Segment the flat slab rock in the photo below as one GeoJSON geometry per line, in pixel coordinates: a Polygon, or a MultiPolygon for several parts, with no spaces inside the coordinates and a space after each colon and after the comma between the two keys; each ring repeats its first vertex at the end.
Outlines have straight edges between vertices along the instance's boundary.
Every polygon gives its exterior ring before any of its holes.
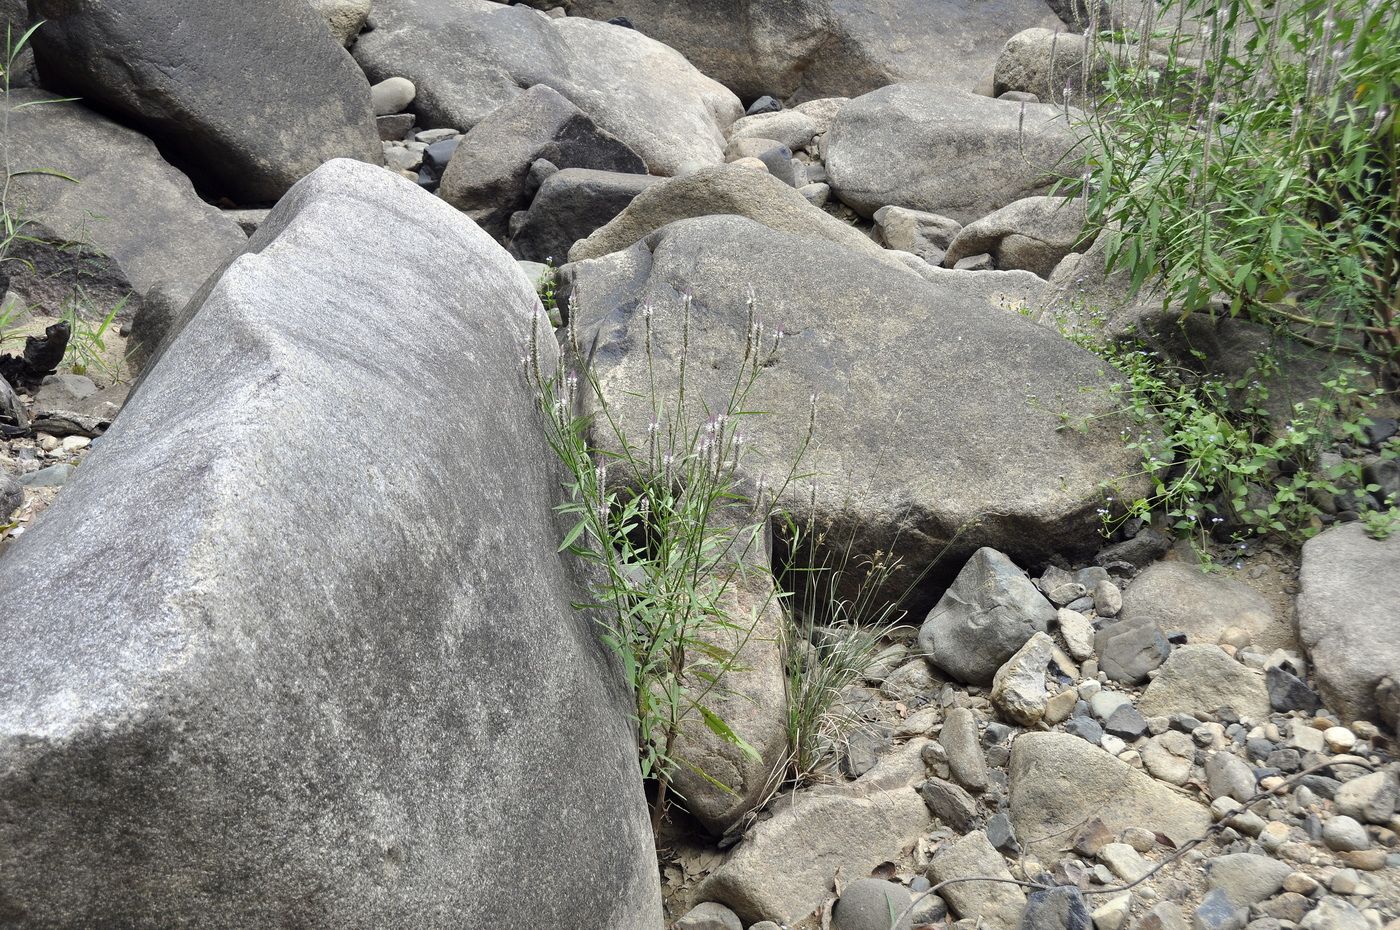
{"type": "Polygon", "coordinates": [[[563,529],[552,509],[560,478],[518,365],[540,305],[512,258],[452,208],[382,169],[337,159],[292,189],[220,280],[41,522],[6,550],[0,569],[0,922],[14,929],[91,926],[160,927],[446,928],[569,925],[653,930],[662,923],[658,877],[625,692],[589,617],[570,606],[584,594],[576,566],[553,556],[563,529]],[[546,758],[568,760],[563,778],[546,758]]]}
{"type": "Polygon", "coordinates": [[[1049,330],[820,240],[781,233],[737,217],[707,217],[670,224],[623,252],[575,264],[573,301],[584,345],[598,341],[594,360],[604,388],[630,437],[646,437],[652,407],[634,396],[648,382],[644,308],[652,307],[652,359],[658,392],[671,397],[678,383],[683,328],[682,289],[692,294],[689,353],[704,364],[690,366],[687,388],[699,409],[702,397],[714,413],[724,411],[743,355],[749,318],[747,287],[765,329],[765,354],[778,327],[785,333],[750,398],[750,408],[771,413],[747,420],[752,449],[740,466],[743,479],[773,488],[788,471],[807,430],[815,394],[817,432],[799,471],[814,475],[791,484],[785,500],[800,521],[810,511],[835,540],[854,540],[854,551],[894,553],[907,568],[894,580],[907,586],[957,537],[937,569],[949,576],[976,547],[991,546],[1030,566],[1058,551],[1087,554],[1100,543],[1097,509],[1102,481],[1132,472],[1134,464],[1109,416],[1089,435],[1059,429],[1058,412],[1097,417],[1115,408],[1101,362],[1049,330]]]}

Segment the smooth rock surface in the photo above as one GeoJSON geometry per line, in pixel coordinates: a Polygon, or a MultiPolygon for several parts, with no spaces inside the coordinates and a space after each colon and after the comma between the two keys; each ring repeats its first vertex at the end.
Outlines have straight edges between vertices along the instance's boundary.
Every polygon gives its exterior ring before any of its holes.
{"type": "Polygon", "coordinates": [[[184,0],[176,5],[162,0],[123,0],[119,5],[93,0],[31,0],[31,13],[46,21],[31,40],[45,87],[110,111],[155,140],[166,154],[210,192],[247,204],[276,201],[291,185],[329,159],[346,156],[382,165],[382,155],[370,99],[369,82],[306,0],[184,0]]]}
{"type": "Polygon", "coordinates": [[[560,478],[519,367],[539,304],[513,259],[455,211],[383,169],[337,159],[289,192],[227,272],[199,295],[199,310],[41,521],[5,552],[0,571],[0,896],[8,926],[440,928],[575,925],[654,930],[663,920],[654,853],[629,716],[631,700],[590,616],[570,606],[585,594],[577,565],[553,555],[564,527],[553,510],[560,478]],[[567,779],[540,763],[544,750],[568,763],[567,779]],[[394,307],[392,319],[365,307],[394,307]]]}
{"type": "Polygon", "coordinates": [[[965,226],[949,246],[942,263],[950,268],[965,258],[983,253],[990,254],[997,270],[1026,270],[1046,279],[1065,256],[1084,244],[1086,219],[1083,204],[1079,199],[1059,196],[1036,196],[1019,199],[965,226]]]}
{"type": "MultiPolygon", "coordinates": [[[[964,882],[947,886],[940,894],[958,917],[975,919],[990,930],[1010,930],[1018,926],[1026,902],[1025,893],[1019,886],[1007,883],[964,882]]],[[[983,832],[975,831],[953,841],[932,859],[928,871],[930,880],[936,884],[950,879],[982,875],[1008,879],[1013,878],[1004,861],[983,832]]]]}
{"type": "Polygon", "coordinates": [[[1217,574],[1207,574],[1184,562],[1164,561],[1151,566],[1135,579],[1124,596],[1122,615],[1124,619],[1152,621],[1165,631],[1186,633],[1188,643],[1214,645],[1228,628],[1234,627],[1247,631],[1252,645],[1266,652],[1279,648],[1296,649],[1296,644],[1289,624],[1278,619],[1264,597],[1242,582],[1217,574]]]}
{"type": "Polygon", "coordinates": [[[651,176],[580,168],[565,168],[547,179],[539,188],[519,226],[515,227],[506,248],[520,259],[539,261],[552,259],[557,263],[565,262],[573,245],[609,223],[641,193],[662,180],[651,176]]]}
{"type": "Polygon", "coordinates": [[[1021,105],[927,84],[895,84],[852,100],[842,108],[825,140],[826,166],[832,191],[843,202],[866,218],[888,205],[929,212],[967,224],[1019,199],[1043,193],[1060,171],[1078,169],[1066,162],[1075,139],[1061,108],[1038,104],[1021,105]]]}
{"type": "Polygon", "coordinates": [[[1188,645],[1176,648],[1161,668],[1158,676],[1148,685],[1138,706],[1145,716],[1165,716],[1173,713],[1214,712],[1223,707],[1229,707],[1241,717],[1258,722],[1268,717],[1270,707],[1264,674],[1234,660],[1216,645],[1188,645]]]}
{"type": "MultiPolygon", "coordinates": [[[[844,547],[849,539],[853,552],[890,552],[906,566],[889,583],[905,586],[956,536],[957,541],[927,578],[930,585],[946,580],[954,565],[981,546],[993,546],[1031,565],[1057,549],[1085,553],[1098,544],[1099,482],[1131,470],[1131,456],[1109,428],[1099,440],[1061,432],[1058,417],[1026,406],[1027,392],[1051,409],[1106,414],[1114,407],[1101,363],[1054,333],[1009,313],[998,313],[830,243],[781,233],[737,217],[708,217],[671,223],[628,250],[567,268],[584,344],[599,340],[594,360],[605,390],[628,435],[645,436],[652,408],[627,395],[647,381],[644,307],[651,307],[652,353],[657,390],[667,397],[678,377],[684,313],[680,291],[691,293],[690,356],[715,360],[688,372],[688,389],[722,412],[748,337],[750,297],[764,327],[763,352],[773,353],[748,402],[771,414],[751,419],[751,447],[740,467],[743,480],[772,484],[788,471],[806,434],[816,393],[817,435],[799,469],[814,476],[789,483],[785,501],[799,522],[811,515],[844,547]],[[903,358],[910,370],[897,374],[888,362],[903,358]],[[971,364],[981,373],[974,381],[965,376],[971,364]],[[956,447],[956,458],[938,451],[956,447]]],[[[1010,651],[978,669],[987,682],[1010,651]]],[[[909,609],[926,610],[931,599],[918,588],[909,609]]],[[[660,184],[640,195],[628,210],[665,189],[660,184]]]]}
{"type": "Polygon", "coordinates": [[[353,54],[374,81],[397,75],[412,79],[419,92],[414,107],[424,125],[469,129],[529,86],[549,85],[640,156],[652,174],[677,175],[687,165],[723,162],[726,129],[744,113],[739,98],[692,66],[681,54],[641,32],[578,16],[550,18],[525,6],[506,6],[486,0],[374,0],[374,29],[360,37],[353,54]]]}
{"type": "Polygon", "coordinates": [[[1018,836],[1028,852],[1052,859],[1064,844],[1066,835],[1097,816],[1114,835],[1132,826],[1162,832],[1179,844],[1200,835],[1211,822],[1209,809],[1073,735],[1052,733],[1024,733],[1013,742],[1010,763],[1010,814],[1018,836]]]}
{"type": "Polygon", "coordinates": [[[1400,681],[1400,569],[1400,534],[1380,542],[1369,537],[1360,524],[1346,524],[1320,534],[1304,544],[1296,618],[1300,643],[1308,653],[1317,685],[1328,707],[1348,720],[1385,718],[1392,727],[1396,726],[1395,712],[1400,702],[1378,700],[1378,691],[1385,680],[1400,681]]]}

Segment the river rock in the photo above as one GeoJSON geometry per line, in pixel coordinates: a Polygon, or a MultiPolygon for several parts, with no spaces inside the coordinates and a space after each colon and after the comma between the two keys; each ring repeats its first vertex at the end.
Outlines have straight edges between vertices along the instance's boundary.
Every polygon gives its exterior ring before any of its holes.
{"type": "Polygon", "coordinates": [[[237,4],[219,0],[124,0],[119,6],[97,0],[31,0],[31,13],[46,21],[31,40],[44,86],[66,96],[75,96],[111,112],[156,141],[165,153],[207,190],[243,203],[274,202],[294,183],[328,159],[344,156],[382,165],[382,153],[370,100],[369,82],[306,0],[250,0],[237,4]]]}
{"type": "Polygon", "coordinates": [[[972,89],[991,73],[1008,34],[1025,28],[1065,29],[1063,22],[1043,0],[984,0],[975,8],[953,0],[867,0],[858,5],[825,0],[573,0],[573,14],[604,20],[623,15],[641,31],[681,51],[691,62],[747,100],[768,94],[782,99],[804,101],[825,96],[855,96],[898,81],[927,80],[949,88],[972,89]]]}
{"type": "Polygon", "coordinates": [[[1004,718],[1023,726],[1031,727],[1038,723],[1044,715],[1049,694],[1046,685],[1046,671],[1055,648],[1053,640],[1044,632],[1036,632],[995,674],[991,692],[992,703],[1004,718]]]}
{"type": "MultiPolygon", "coordinates": [[[[947,886],[940,893],[958,917],[976,919],[990,930],[1009,930],[1018,926],[1026,903],[1025,892],[1017,885],[1001,882],[963,882],[947,886]]],[[[935,883],[971,876],[986,876],[1008,879],[1012,878],[1004,860],[983,831],[974,831],[952,842],[932,858],[928,869],[929,879],[935,883]]]]}
{"type": "Polygon", "coordinates": [[[1167,716],[1174,713],[1213,712],[1227,706],[1241,717],[1255,722],[1265,720],[1271,711],[1264,673],[1237,662],[1215,645],[1188,645],[1177,648],[1163,665],[1158,676],[1148,685],[1139,704],[1139,710],[1146,716],[1167,716]]]}
{"type": "Polygon", "coordinates": [[[1213,645],[1219,642],[1222,633],[1231,628],[1241,629],[1249,634],[1251,644],[1265,651],[1297,648],[1288,623],[1279,621],[1265,598],[1240,581],[1217,574],[1206,574],[1194,566],[1183,562],[1164,561],[1151,566],[1134,580],[1124,597],[1122,616],[1127,620],[1153,621],[1164,631],[1186,633],[1188,643],[1213,645]]]}
{"type": "Polygon", "coordinates": [[[528,210],[514,228],[507,247],[517,258],[541,262],[551,258],[560,263],[565,261],[574,243],[585,238],[614,219],[641,193],[662,180],[645,175],[567,167],[548,178],[535,195],[528,210]]]}
{"type": "Polygon", "coordinates": [[[928,84],[895,84],[854,99],[844,106],[825,140],[826,165],[833,194],[864,217],[870,216],[888,204],[945,216],[967,224],[1017,200],[1045,192],[1059,172],[1073,168],[1064,164],[1075,144],[1075,135],[1066,123],[1063,108],[1037,104],[1017,104],[928,84]]]}
{"type": "Polygon", "coordinates": [[[726,130],[744,113],[739,98],[692,66],[680,53],[641,32],[577,15],[554,19],[523,5],[507,6],[485,0],[374,0],[374,29],[361,36],[353,53],[373,81],[396,75],[413,80],[419,92],[414,107],[424,125],[469,129],[528,87],[546,84],[574,104],[606,132],[621,140],[642,158],[651,174],[674,175],[689,165],[723,162],[726,130]]]}
{"type": "Polygon", "coordinates": [[[951,244],[943,260],[945,267],[953,267],[965,258],[985,253],[990,255],[996,268],[1002,270],[1025,270],[1047,279],[1059,261],[1076,248],[1085,237],[1085,214],[1082,202],[1077,198],[1038,196],[1019,199],[965,226],[951,244]]]}
{"type": "MultiPolygon", "coordinates": [[[[1383,540],[1372,539],[1360,524],[1346,524],[1320,534],[1304,544],[1296,618],[1300,642],[1309,655],[1316,683],[1329,709],[1341,713],[1346,720],[1386,718],[1392,728],[1397,723],[1393,712],[1400,702],[1380,702],[1377,697],[1386,679],[1400,682],[1400,613],[1394,606],[1400,603],[1400,533],[1383,540]]],[[[1393,688],[1383,691],[1394,696],[1393,688]]]]}
{"type": "Polygon", "coordinates": [[[1212,822],[1208,808],[1097,748],[1086,747],[1083,741],[1071,734],[1053,733],[1025,733],[1014,740],[1010,761],[1010,812],[1017,835],[1030,853],[1052,859],[1058,855],[1067,834],[1090,819],[1099,818],[1114,835],[1135,826],[1163,833],[1179,844],[1197,836],[1212,822]]]}
{"type": "MultiPolygon", "coordinates": [[[[687,371],[687,388],[720,412],[737,375],[750,329],[750,299],[761,324],[766,367],[748,402],[771,415],[751,418],[750,449],[740,466],[741,479],[772,488],[789,469],[808,431],[815,394],[818,441],[808,448],[797,479],[788,485],[783,501],[800,524],[810,516],[852,552],[886,552],[906,566],[892,581],[903,589],[956,537],[956,544],[909,600],[911,610],[928,611],[930,589],[948,578],[948,566],[986,545],[1033,563],[1055,549],[1085,553],[1097,545],[1099,484],[1132,468],[1132,455],[1107,427],[1100,441],[1059,431],[1059,416],[1039,415],[1025,407],[1027,391],[1051,409],[1111,416],[1113,404],[1100,360],[1015,314],[998,314],[832,243],[778,232],[737,216],[713,216],[671,223],[627,250],[566,268],[583,344],[598,343],[594,361],[614,411],[628,436],[644,436],[653,414],[634,394],[653,372],[661,396],[672,396],[678,377],[686,290],[695,321],[688,334],[690,357],[715,360],[687,371]],[[888,362],[898,356],[918,374],[894,379],[888,362]],[[649,319],[652,333],[650,370],[643,334],[649,319]],[[963,375],[973,363],[982,374],[973,381],[963,375]],[[959,456],[938,455],[937,449],[955,447],[959,456]]],[[[987,683],[1003,661],[1055,615],[1032,586],[1019,640],[1009,637],[968,673],[987,683]]],[[[977,611],[977,593],[966,591],[958,616],[977,611]]],[[[666,188],[659,184],[636,198],[629,211],[666,188]]],[[[999,619],[1003,612],[991,601],[984,608],[999,619]]]]}
{"type": "Polygon", "coordinates": [[[336,159],[291,190],[226,272],[198,295],[200,308],[42,519],[0,559],[0,818],[0,878],[7,924],[19,928],[92,926],[158,927],[506,927],[521,921],[652,930],[662,923],[660,894],[627,690],[591,615],[571,606],[586,596],[579,564],[554,554],[565,526],[554,511],[563,477],[538,422],[538,404],[518,370],[540,305],[514,260],[458,212],[383,169],[336,159]],[[543,751],[568,762],[567,779],[540,763],[543,751]],[[391,318],[365,307],[395,307],[391,318]]]}

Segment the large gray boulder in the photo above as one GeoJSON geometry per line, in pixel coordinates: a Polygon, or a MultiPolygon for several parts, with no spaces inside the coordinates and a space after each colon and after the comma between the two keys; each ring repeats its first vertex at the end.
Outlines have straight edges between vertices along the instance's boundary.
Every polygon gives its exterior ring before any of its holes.
{"type": "MultiPolygon", "coordinates": [[[[810,515],[839,546],[903,560],[892,581],[901,591],[939,560],[927,583],[943,582],[975,549],[989,545],[1032,567],[1058,552],[1086,555],[1099,545],[1100,482],[1133,471],[1133,454],[1121,444],[1103,364],[1052,331],[957,292],[949,292],[835,244],[770,229],[737,216],[713,216],[671,223],[624,251],[571,266],[572,300],[584,345],[598,344],[594,360],[603,386],[629,436],[645,436],[652,416],[650,399],[636,396],[653,375],[659,396],[675,396],[684,324],[680,291],[693,295],[688,357],[687,398],[723,413],[744,357],[752,303],[763,326],[763,371],[748,406],[769,413],[749,420],[753,450],[741,466],[742,479],[777,487],[807,434],[815,394],[815,437],[782,502],[803,524],[810,515]],[[1060,429],[1060,416],[1104,417],[1088,435],[1060,429]],[[651,307],[651,363],[645,340],[646,308],[651,307]]],[[[632,206],[664,189],[660,184],[640,196],[632,206]]]]}
{"type": "Polygon", "coordinates": [[[1176,713],[1214,713],[1222,707],[1232,708],[1240,717],[1259,724],[1269,717],[1270,705],[1264,673],[1238,662],[1216,645],[1185,645],[1174,650],[1144,692],[1137,708],[1146,716],[1166,716],[1176,713]]]}
{"type": "Polygon", "coordinates": [[[988,685],[1002,666],[1037,633],[1045,633],[1057,612],[1025,574],[1003,554],[987,547],[976,551],[921,626],[918,642],[931,662],[961,682],[988,685]]]}
{"type": "Polygon", "coordinates": [[[518,225],[512,224],[513,232],[506,247],[519,259],[541,262],[551,258],[560,263],[566,260],[573,245],[613,220],[640,194],[662,180],[652,176],[577,168],[566,168],[548,178],[540,187],[518,225]]]}
{"type": "Polygon", "coordinates": [[[589,168],[646,175],[646,168],[639,156],[615,137],[599,129],[589,117],[548,85],[536,85],[516,96],[472,128],[458,144],[443,175],[438,195],[464,212],[495,237],[505,235],[511,215],[529,205],[528,175],[533,162],[543,158],[557,168],[589,168]]]}
{"type": "Polygon", "coordinates": [[[1161,832],[1179,845],[1200,835],[1211,824],[1210,810],[1187,795],[1068,733],[1023,733],[1013,741],[1008,774],[1011,817],[1016,833],[1028,853],[1050,859],[1061,855],[1077,830],[1096,817],[1101,820],[1114,836],[1131,827],[1161,832]]]}
{"type": "Polygon", "coordinates": [[[770,175],[734,164],[710,166],[684,176],[667,180],[640,193],[617,217],[574,245],[568,256],[573,261],[597,258],[626,249],[667,224],[690,218],[724,215],[741,216],[774,230],[830,241],[891,266],[904,266],[856,229],[808,202],[799,192],[770,175]]]}
{"type": "Polygon", "coordinates": [[[366,77],[328,30],[325,20],[304,0],[185,0],[177,4],[156,0],[124,0],[120,5],[93,0],[30,0],[31,13],[45,21],[32,40],[44,86],[107,109],[153,138],[174,161],[210,192],[241,202],[274,202],[294,183],[326,160],[342,156],[383,163],[366,77]]]}
{"type": "Polygon", "coordinates": [[[859,4],[830,0],[572,0],[572,13],[604,20],[624,15],[640,30],[681,51],[703,71],[748,100],[767,94],[783,99],[806,100],[827,96],[855,96],[894,82],[928,80],[951,88],[972,89],[989,76],[1005,41],[1015,31],[1036,26],[1060,30],[1066,27],[1043,0],[982,0],[973,6],[958,0],[866,0],[859,4]]]}
{"type": "Polygon", "coordinates": [[[1346,524],[1326,531],[1304,544],[1296,616],[1299,640],[1311,659],[1313,675],[1328,708],[1348,719],[1382,720],[1396,727],[1397,685],[1400,681],[1400,555],[1400,534],[1381,541],[1369,537],[1361,524],[1346,524]]]}
{"type": "Polygon", "coordinates": [[[540,83],[551,86],[642,157],[651,173],[672,176],[688,165],[722,163],[727,128],[744,113],[737,97],[703,74],[675,50],[635,30],[575,16],[555,19],[524,6],[506,6],[486,0],[375,0],[372,30],[360,36],[353,53],[374,82],[398,75],[414,81],[418,91],[412,108],[422,124],[468,130],[524,89],[540,83]]]}
{"type": "Polygon", "coordinates": [[[1043,193],[1062,173],[1079,174],[1071,163],[1076,137],[1063,108],[1040,104],[1018,104],[925,83],[907,83],[886,87],[852,100],[842,108],[825,140],[826,165],[833,194],[867,218],[888,204],[938,214],[966,224],[1019,199],[1043,193]]]}
{"type": "Polygon", "coordinates": [[[154,143],[75,102],[52,102],[53,95],[33,90],[11,91],[7,142],[11,181],[8,207],[29,240],[13,243],[5,268],[10,288],[35,309],[55,314],[79,291],[88,311],[100,317],[126,298],[123,317],[134,315],[148,302],[158,308],[183,305],[219,267],[248,241],[236,222],[199,198],[188,179],[162,159],[154,143]],[[21,174],[34,168],[57,171],[71,180],[48,174],[21,174]]]}
{"type": "Polygon", "coordinates": [[[552,510],[560,478],[519,367],[539,305],[512,258],[452,209],[382,169],[337,159],[291,190],[238,259],[202,296],[202,306],[51,509],[0,561],[0,908],[5,926],[519,928],[550,925],[653,930],[662,922],[659,890],[626,693],[589,616],[569,606],[583,594],[575,566],[555,555],[561,528],[552,510]]]}

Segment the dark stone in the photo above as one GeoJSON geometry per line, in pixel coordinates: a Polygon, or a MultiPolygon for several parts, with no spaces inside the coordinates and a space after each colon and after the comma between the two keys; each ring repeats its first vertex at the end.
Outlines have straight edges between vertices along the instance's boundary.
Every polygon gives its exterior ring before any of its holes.
{"type": "Polygon", "coordinates": [[[1124,562],[1141,569],[1165,556],[1170,548],[1170,540],[1162,534],[1149,527],[1144,527],[1130,539],[1110,545],[1099,552],[1094,559],[1096,565],[1106,566],[1114,562],[1124,562]]]}
{"type": "Polygon", "coordinates": [[[558,264],[564,262],[573,244],[605,225],[623,211],[639,193],[660,182],[660,178],[637,174],[570,168],[558,172],[543,182],[506,247],[519,259],[542,262],[552,257],[558,264]]]}
{"type": "Polygon", "coordinates": [[[1014,829],[1009,817],[1005,812],[999,812],[989,819],[985,827],[985,831],[994,848],[1012,857],[1020,857],[1021,849],[1015,835],[1014,829]]]}
{"type": "Polygon", "coordinates": [[[1071,717],[1064,725],[1065,732],[1078,736],[1098,746],[1104,735],[1103,729],[1098,722],[1091,718],[1092,717],[1071,717]]]}
{"type": "Polygon", "coordinates": [[[0,473],[0,523],[5,523],[23,502],[23,486],[11,475],[4,473],[0,473]]]}
{"type": "Polygon", "coordinates": [[[440,140],[429,145],[424,154],[425,161],[430,164],[440,172],[447,166],[460,143],[462,137],[453,137],[440,140]]]}
{"type": "Polygon", "coordinates": [[[1271,741],[1262,737],[1254,737],[1246,740],[1245,748],[1247,757],[1254,761],[1265,761],[1277,746],[1271,741]]]}
{"type": "Polygon", "coordinates": [[[1188,641],[1188,635],[1184,632],[1177,631],[1166,634],[1167,642],[1172,645],[1186,645],[1188,641]]]}
{"type": "Polygon", "coordinates": [[[376,116],[376,127],[379,139],[383,141],[400,141],[405,139],[412,130],[415,124],[415,116],[409,113],[376,116]]]}
{"type": "Polygon", "coordinates": [[[1147,721],[1137,709],[1128,703],[1116,709],[1103,724],[1104,730],[1108,733],[1128,741],[1133,741],[1141,737],[1147,731],[1147,721]]]}
{"type": "Polygon", "coordinates": [[[773,97],[768,95],[764,95],[756,99],[746,110],[746,115],[756,115],[765,113],[778,112],[783,109],[782,103],[773,97]]]}
{"type": "Polygon", "coordinates": [[[1340,780],[1318,773],[1302,776],[1298,781],[1298,785],[1307,787],[1319,797],[1328,800],[1333,800],[1343,784],[1340,780]]]}
{"type": "Polygon", "coordinates": [[[27,336],[21,355],[0,355],[0,377],[20,391],[30,391],[36,388],[46,376],[54,372],[63,359],[71,334],[71,327],[67,320],[48,325],[43,336],[27,336]]]}
{"type": "Polygon", "coordinates": [[[626,17],[619,16],[608,19],[606,23],[628,29],[635,29],[635,27],[631,21],[631,20],[626,17]]]}
{"type": "Polygon", "coordinates": [[[1069,886],[1062,886],[1047,890],[1037,890],[1030,893],[1019,926],[1020,930],[1091,930],[1092,922],[1088,909],[1079,889],[1069,886]]]}
{"type": "Polygon", "coordinates": [[[1370,417],[1371,423],[1364,427],[1369,444],[1378,449],[1388,440],[1400,433],[1400,420],[1388,417],[1370,417]]]}
{"type": "Polygon", "coordinates": [[[966,834],[977,828],[978,822],[976,802],[966,791],[954,783],[938,778],[930,778],[920,785],[919,790],[926,804],[936,817],[959,833],[966,834]]]}
{"type": "Polygon", "coordinates": [[[33,17],[47,21],[31,38],[43,86],[114,114],[156,141],[168,158],[209,191],[243,203],[275,202],[297,180],[327,160],[347,156],[382,165],[382,153],[365,75],[332,36],[323,18],[304,0],[180,0],[124,0],[119,5],[92,0],[30,0],[33,17]]]}
{"type": "Polygon", "coordinates": [[[1316,713],[1323,706],[1320,697],[1300,678],[1279,666],[1275,665],[1266,669],[1266,685],[1272,709],[1279,712],[1301,711],[1306,714],[1316,713]]]}
{"type": "Polygon", "coordinates": [[[1264,761],[1270,767],[1276,768],[1285,773],[1291,773],[1299,771],[1302,767],[1302,761],[1300,753],[1296,749],[1288,748],[1279,748],[1268,754],[1264,761]]]}
{"type": "Polygon", "coordinates": [[[1196,910],[1192,918],[1192,930],[1241,930],[1246,924],[1248,917],[1248,908],[1235,906],[1223,888],[1216,888],[1207,893],[1196,910]]]}
{"type": "Polygon", "coordinates": [[[1138,684],[1147,680],[1149,672],[1161,666],[1170,654],[1170,646],[1157,625],[1150,620],[1120,621],[1106,626],[1095,635],[1095,651],[1098,657],[1100,669],[1113,680],[1125,684],[1138,684]]]}

